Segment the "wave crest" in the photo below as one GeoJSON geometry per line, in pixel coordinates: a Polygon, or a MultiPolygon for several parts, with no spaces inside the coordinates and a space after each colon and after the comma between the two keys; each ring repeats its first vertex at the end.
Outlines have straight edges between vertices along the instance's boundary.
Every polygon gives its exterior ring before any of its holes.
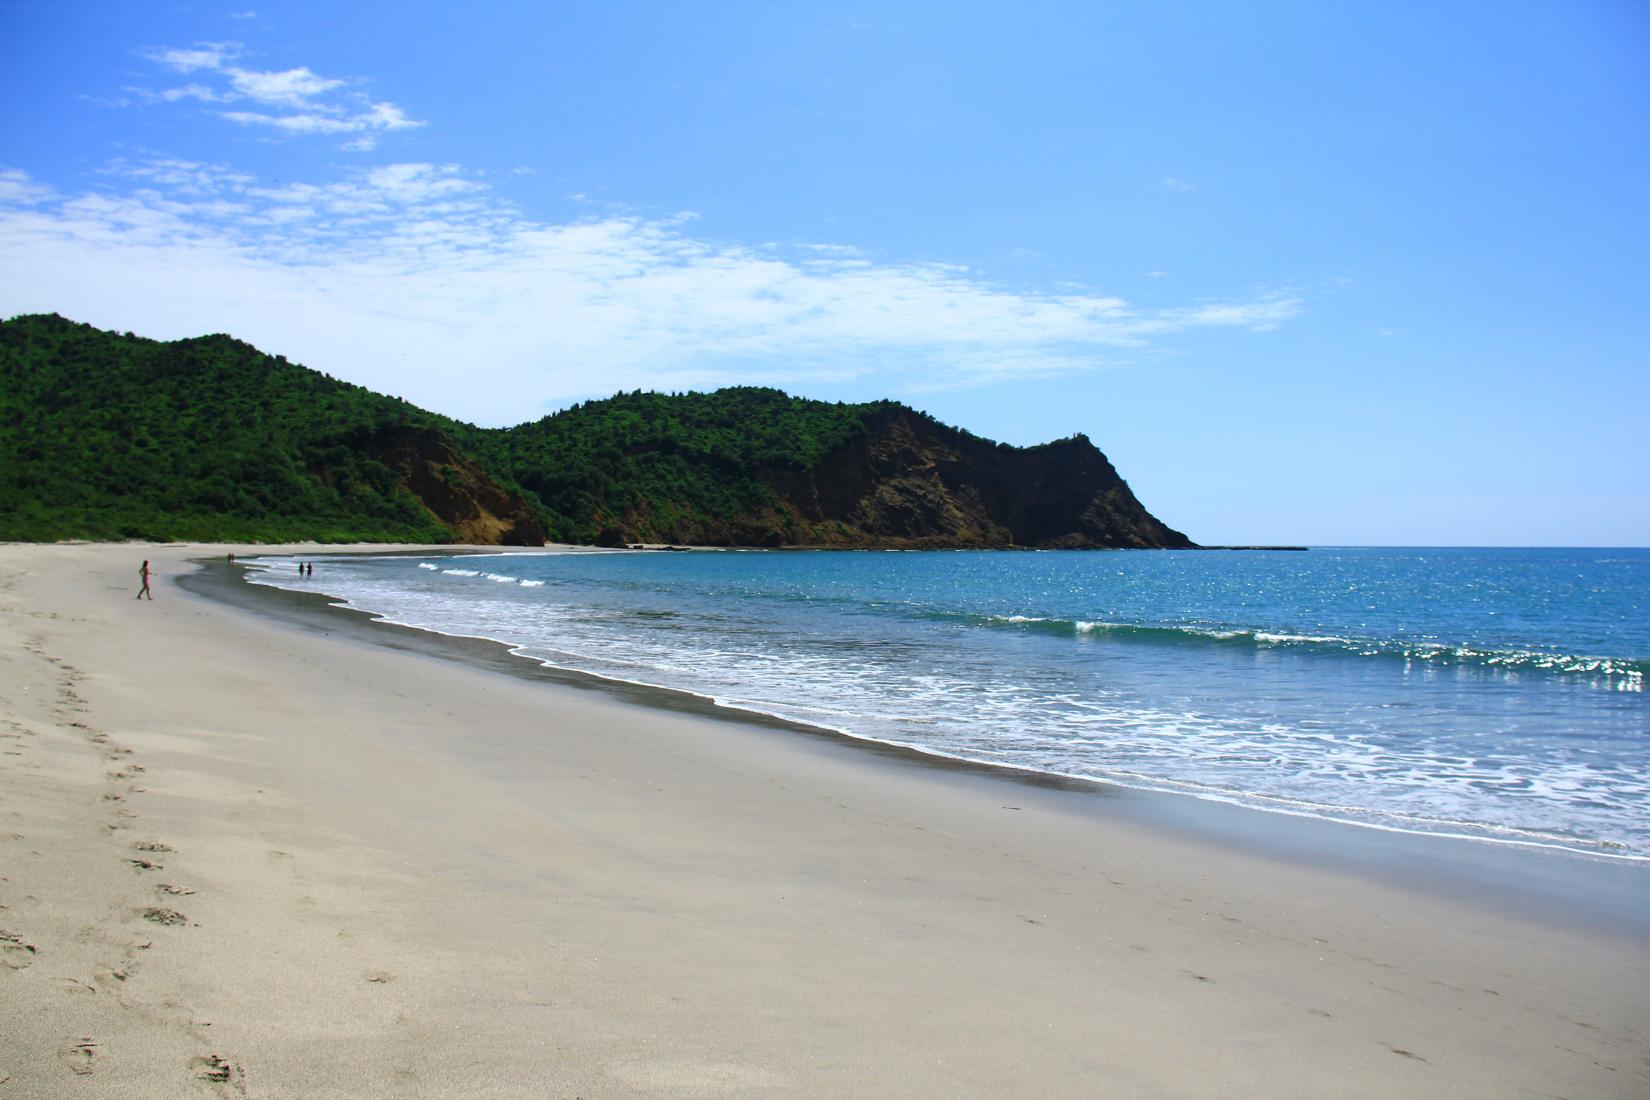
{"type": "Polygon", "coordinates": [[[1528,671],[1590,678],[1606,682],[1615,690],[1642,691],[1650,659],[1558,653],[1525,649],[1478,648],[1470,645],[1393,639],[1385,640],[1187,625],[1146,625],[1019,615],[961,616],[980,625],[1082,637],[1099,635],[1126,640],[1185,645],[1228,645],[1261,649],[1289,649],[1362,658],[1373,658],[1425,663],[1437,667],[1472,667],[1511,672],[1528,671]]]}

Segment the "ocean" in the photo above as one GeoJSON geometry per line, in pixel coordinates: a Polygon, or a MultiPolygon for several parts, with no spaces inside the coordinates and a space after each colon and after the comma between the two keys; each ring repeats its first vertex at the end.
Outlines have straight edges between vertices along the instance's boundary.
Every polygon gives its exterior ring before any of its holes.
{"type": "Polygon", "coordinates": [[[451,635],[493,639],[546,666],[706,696],[720,704],[949,757],[1378,828],[1525,845],[1615,859],[1650,860],[1650,550],[1316,548],[1304,553],[1251,551],[1035,552],[578,551],[482,556],[317,556],[314,577],[300,577],[291,558],[251,560],[252,582],[318,592],[390,622],[451,635]]]}

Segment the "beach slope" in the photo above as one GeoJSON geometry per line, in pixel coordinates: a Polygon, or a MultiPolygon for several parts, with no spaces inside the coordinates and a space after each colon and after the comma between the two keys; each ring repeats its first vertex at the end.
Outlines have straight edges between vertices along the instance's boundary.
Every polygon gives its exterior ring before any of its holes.
{"type": "Polygon", "coordinates": [[[0,1097],[452,1097],[585,1096],[1628,1097],[1650,1095],[1650,945],[1632,932],[1586,927],[1153,828],[1107,810],[1108,796],[1041,788],[860,749],[831,739],[657,707],[393,645],[369,645],[322,614],[296,625],[192,595],[174,582],[226,546],[0,546],[0,1097]],[[158,569],[153,601],[133,599],[144,557],[158,569]]]}

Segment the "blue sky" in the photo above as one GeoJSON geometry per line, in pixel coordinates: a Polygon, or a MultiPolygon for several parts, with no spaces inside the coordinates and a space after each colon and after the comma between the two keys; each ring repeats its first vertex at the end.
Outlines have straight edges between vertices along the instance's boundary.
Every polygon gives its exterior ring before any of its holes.
{"type": "Polygon", "coordinates": [[[335,375],[483,425],[514,424],[617,389],[700,389],[755,382],[834,401],[895,397],[984,436],[1026,445],[1083,431],[1105,450],[1151,510],[1203,543],[1650,545],[1650,444],[1650,4],[1621,2],[1147,4],[955,3],[95,3],[0,1],[0,315],[45,311],[162,339],[222,331],[335,375]]]}

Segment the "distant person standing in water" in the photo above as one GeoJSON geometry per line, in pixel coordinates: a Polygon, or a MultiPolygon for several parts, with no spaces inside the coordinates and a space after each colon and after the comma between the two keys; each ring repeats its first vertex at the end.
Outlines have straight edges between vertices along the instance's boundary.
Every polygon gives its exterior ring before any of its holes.
{"type": "Polygon", "coordinates": [[[141,589],[135,598],[141,599],[146,597],[152,601],[153,597],[150,587],[150,582],[151,572],[148,560],[144,560],[140,569],[140,575],[142,583],[141,589]]]}

